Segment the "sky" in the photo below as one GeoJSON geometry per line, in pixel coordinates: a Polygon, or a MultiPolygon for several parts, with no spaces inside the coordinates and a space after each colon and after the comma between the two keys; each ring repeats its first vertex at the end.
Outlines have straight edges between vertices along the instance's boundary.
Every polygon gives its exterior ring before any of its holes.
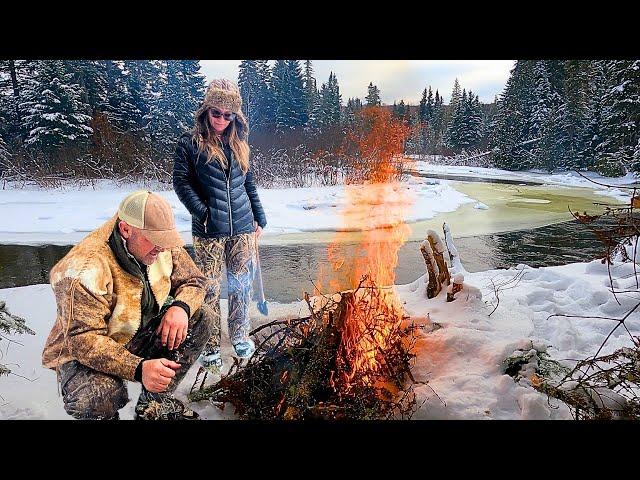
{"type": "MultiPolygon", "coordinates": [[[[481,102],[490,103],[502,92],[515,61],[511,60],[373,60],[311,60],[318,88],[327,81],[332,70],[336,75],[344,104],[351,97],[358,97],[363,101],[367,93],[367,87],[371,81],[380,89],[382,102],[388,104],[401,101],[415,105],[419,103],[423,90],[430,85],[435,93],[436,88],[444,98],[444,102],[448,104],[456,77],[462,88],[478,94],[481,102]]],[[[227,77],[237,82],[240,60],[201,60],[202,70],[208,81],[214,78],[227,77]]]]}

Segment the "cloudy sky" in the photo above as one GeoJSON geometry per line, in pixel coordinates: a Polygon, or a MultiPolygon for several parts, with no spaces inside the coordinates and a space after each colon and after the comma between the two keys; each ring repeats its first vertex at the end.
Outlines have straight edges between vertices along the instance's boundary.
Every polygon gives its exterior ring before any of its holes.
{"type": "MultiPolygon", "coordinates": [[[[327,82],[331,70],[336,74],[344,104],[349,97],[358,97],[363,101],[367,93],[367,87],[371,81],[380,89],[383,104],[392,104],[402,99],[407,103],[415,104],[419,103],[423,89],[431,85],[435,95],[436,88],[444,97],[444,101],[448,104],[455,78],[459,80],[461,87],[478,94],[481,102],[486,103],[492,102],[497,94],[502,92],[515,61],[511,60],[474,60],[470,61],[456,60],[447,61],[439,60],[311,60],[318,87],[327,82]]],[[[208,80],[220,77],[227,77],[237,82],[240,60],[201,60],[202,70],[208,80]]]]}

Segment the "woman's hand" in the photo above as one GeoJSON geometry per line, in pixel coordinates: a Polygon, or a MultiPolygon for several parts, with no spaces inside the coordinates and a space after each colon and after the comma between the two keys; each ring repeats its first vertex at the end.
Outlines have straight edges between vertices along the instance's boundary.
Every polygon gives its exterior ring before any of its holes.
{"type": "Polygon", "coordinates": [[[262,233],[262,227],[261,227],[256,223],[255,233],[256,237],[256,239],[257,241],[262,233]]]}

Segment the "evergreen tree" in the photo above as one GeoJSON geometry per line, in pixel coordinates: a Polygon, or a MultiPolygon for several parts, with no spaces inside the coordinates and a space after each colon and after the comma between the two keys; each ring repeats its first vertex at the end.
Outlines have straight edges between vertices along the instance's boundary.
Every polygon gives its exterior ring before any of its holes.
{"type": "Polygon", "coordinates": [[[434,102],[433,93],[431,87],[432,86],[429,86],[427,96],[427,100],[425,108],[425,115],[424,120],[427,122],[431,122],[433,118],[434,110],[434,102]]]}
{"type": "Polygon", "coordinates": [[[184,84],[182,91],[185,97],[183,100],[183,109],[182,116],[178,116],[180,122],[184,124],[184,130],[188,130],[193,126],[195,113],[203,100],[205,92],[205,77],[201,70],[201,65],[199,60],[180,60],[182,75],[181,79],[184,84]]]}
{"type": "Polygon", "coordinates": [[[298,128],[307,124],[308,120],[307,105],[301,66],[299,60],[289,60],[286,62],[289,73],[289,100],[291,103],[291,109],[292,113],[291,124],[292,128],[298,128]]]}
{"type": "Polygon", "coordinates": [[[493,149],[493,159],[497,167],[513,170],[531,168],[534,164],[532,156],[525,148],[526,142],[530,140],[529,131],[531,113],[532,95],[530,94],[532,65],[530,61],[524,61],[518,60],[511,71],[510,76],[496,106],[495,128],[491,137],[491,145],[493,149]]]}
{"type": "Polygon", "coordinates": [[[331,71],[327,84],[322,85],[320,93],[320,109],[322,117],[320,122],[323,127],[335,126],[340,123],[341,113],[341,96],[339,92],[339,88],[335,74],[331,71]]]}
{"type": "MultiPolygon", "coordinates": [[[[468,111],[467,98],[466,90],[463,90],[462,95],[451,105],[452,109],[451,117],[445,137],[448,146],[455,150],[468,147],[467,128],[466,124],[468,111]]],[[[455,86],[459,87],[459,85],[456,78],[455,86]]]]}
{"type": "Polygon", "coordinates": [[[401,99],[397,106],[397,112],[396,117],[400,120],[405,120],[405,116],[407,115],[407,107],[405,104],[403,99],[401,99]]]}
{"type": "Polygon", "coordinates": [[[443,142],[445,123],[445,113],[443,99],[439,94],[437,89],[434,100],[434,107],[432,120],[430,127],[429,151],[435,154],[443,146],[443,142]]]}
{"type": "Polygon", "coordinates": [[[303,78],[303,86],[305,94],[304,96],[305,100],[305,107],[308,120],[307,121],[307,125],[311,128],[315,128],[318,124],[319,98],[319,94],[316,83],[316,80],[313,75],[313,68],[310,60],[306,60],[303,78]]]}
{"type": "Polygon", "coordinates": [[[122,63],[114,60],[105,60],[105,86],[106,94],[101,104],[98,105],[98,109],[105,113],[110,124],[119,131],[124,132],[136,130],[137,126],[134,118],[129,117],[129,113],[135,109],[131,102],[131,98],[127,86],[127,81],[122,63]]]}
{"type": "Polygon", "coordinates": [[[275,112],[276,120],[276,129],[279,131],[298,128],[304,126],[307,122],[306,110],[304,98],[304,91],[300,66],[298,60],[278,60],[274,66],[273,75],[273,89],[276,108],[275,112]]]}
{"type": "Polygon", "coordinates": [[[623,174],[634,168],[634,151],[638,141],[640,124],[640,60],[616,60],[609,63],[605,80],[607,88],[602,100],[602,142],[596,147],[597,161],[601,172],[608,175],[617,174],[623,174]]]}
{"type": "Polygon", "coordinates": [[[377,86],[374,86],[371,81],[368,87],[368,93],[365,98],[366,106],[381,106],[380,92],[377,86]]]}
{"type": "Polygon", "coordinates": [[[567,105],[555,102],[552,106],[547,119],[543,128],[543,135],[540,142],[538,152],[540,159],[540,166],[551,172],[555,171],[558,167],[562,169],[566,169],[571,151],[570,140],[566,132],[568,126],[569,118],[567,114],[567,105]]]}
{"type": "Polygon", "coordinates": [[[261,81],[258,69],[258,65],[256,60],[244,60],[240,63],[239,70],[238,84],[242,99],[242,110],[250,126],[257,125],[259,122],[260,97],[262,87],[260,83],[261,81]]]}
{"type": "Polygon", "coordinates": [[[168,60],[157,63],[156,67],[160,73],[155,81],[149,83],[147,87],[151,89],[149,97],[150,111],[145,117],[145,124],[152,142],[151,147],[162,157],[167,160],[175,148],[175,144],[179,136],[190,127],[188,123],[193,115],[191,99],[189,97],[190,89],[184,75],[183,66],[179,60],[168,60]]]}
{"type": "Polygon", "coordinates": [[[452,91],[451,98],[449,105],[452,116],[455,113],[462,98],[461,89],[458,79],[456,77],[452,91]]]}
{"type": "Polygon", "coordinates": [[[570,60],[565,62],[566,78],[564,88],[564,99],[566,106],[561,122],[566,129],[567,140],[570,150],[565,157],[565,168],[585,168],[587,164],[581,154],[585,147],[585,131],[589,119],[590,89],[590,83],[591,61],[579,60],[570,60]]]}
{"type": "Polygon", "coordinates": [[[422,93],[422,96],[419,104],[418,115],[419,121],[422,125],[428,121],[427,116],[427,89],[425,88],[422,93]]]}
{"type": "Polygon", "coordinates": [[[89,125],[91,118],[87,113],[90,109],[88,104],[81,102],[81,87],[73,81],[73,73],[66,71],[64,61],[54,60],[38,61],[36,76],[24,88],[24,101],[21,105],[21,109],[25,112],[23,119],[23,128],[27,133],[25,143],[28,147],[50,154],[68,142],[79,144],[88,141],[93,130],[89,125]]]}
{"type": "Polygon", "coordinates": [[[269,65],[267,60],[256,60],[257,69],[259,80],[259,85],[257,107],[256,117],[253,125],[249,125],[252,130],[269,130],[275,128],[276,120],[276,111],[275,92],[271,67],[269,65]]]}
{"type": "Polygon", "coordinates": [[[596,148],[600,144],[602,136],[602,111],[604,95],[607,89],[606,80],[607,61],[592,61],[589,69],[587,90],[588,96],[587,110],[585,116],[585,125],[579,143],[582,147],[579,153],[580,164],[585,167],[593,167],[596,159],[596,148]]]}
{"type": "Polygon", "coordinates": [[[288,98],[289,74],[288,68],[285,60],[276,60],[272,74],[272,79],[273,97],[275,105],[275,124],[276,130],[281,131],[289,128],[293,114],[290,102],[288,98]]]}
{"type": "Polygon", "coordinates": [[[26,132],[21,131],[22,119],[23,113],[21,109],[21,105],[23,101],[23,90],[27,84],[31,82],[35,75],[35,69],[38,61],[32,60],[0,60],[0,94],[1,102],[0,107],[4,120],[6,140],[20,137],[24,138],[26,132]]]}
{"type": "Polygon", "coordinates": [[[465,126],[466,130],[465,136],[468,142],[468,148],[474,148],[478,146],[484,134],[483,128],[484,118],[483,109],[479,99],[478,95],[474,95],[470,90],[468,97],[467,109],[465,126]]]}
{"type": "MultiPolygon", "coordinates": [[[[3,167],[2,166],[3,162],[7,161],[11,156],[11,152],[9,152],[9,147],[5,141],[3,137],[4,136],[2,131],[0,129],[0,174],[2,174],[3,167]]],[[[2,117],[0,117],[0,121],[3,121],[2,117]]]]}
{"type": "Polygon", "coordinates": [[[104,102],[106,98],[106,62],[102,60],[95,61],[93,60],[71,60],[65,62],[65,68],[73,77],[73,81],[79,85],[81,89],[81,98],[82,102],[88,104],[91,108],[91,114],[94,114],[104,102]]]}
{"type": "Polygon", "coordinates": [[[350,126],[354,124],[356,119],[356,114],[363,108],[361,99],[357,98],[349,98],[346,105],[345,110],[344,121],[346,125],[350,126]]]}
{"type": "Polygon", "coordinates": [[[151,107],[155,100],[154,96],[161,84],[160,73],[161,75],[162,64],[155,61],[141,60],[125,60],[124,65],[126,72],[126,86],[130,102],[126,105],[130,109],[126,114],[128,120],[127,123],[133,126],[132,133],[136,133],[139,136],[144,137],[148,134],[147,129],[151,107]]]}
{"type": "Polygon", "coordinates": [[[531,84],[533,87],[533,94],[531,108],[531,120],[529,130],[529,134],[530,138],[541,138],[544,134],[544,125],[547,121],[549,117],[551,109],[555,106],[552,98],[553,92],[544,61],[536,61],[533,66],[531,84]]]}

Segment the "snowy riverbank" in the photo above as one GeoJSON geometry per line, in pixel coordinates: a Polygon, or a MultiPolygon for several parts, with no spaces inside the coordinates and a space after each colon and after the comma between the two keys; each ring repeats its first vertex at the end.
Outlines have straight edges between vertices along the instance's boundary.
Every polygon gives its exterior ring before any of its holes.
{"type": "MultiPolygon", "coordinates": [[[[419,405],[426,400],[414,417],[418,419],[567,419],[572,417],[565,406],[552,399],[550,408],[546,396],[534,390],[526,378],[518,382],[504,373],[503,361],[517,349],[541,348],[556,360],[584,358],[595,353],[611,328],[611,322],[602,319],[548,318],[552,314],[571,314],[620,317],[630,309],[634,299],[629,295],[619,295],[622,305],[618,305],[609,290],[606,266],[597,261],[534,269],[523,265],[507,270],[494,270],[467,274],[466,287],[453,302],[447,303],[444,292],[435,299],[426,299],[424,277],[396,288],[408,314],[417,319],[429,318],[443,327],[430,333],[419,331],[416,347],[417,356],[413,372],[417,381],[428,381],[430,385],[417,387],[419,405]],[[513,288],[502,290],[498,308],[489,316],[496,303],[492,284],[500,285],[513,280],[516,275],[523,275],[513,288]],[[475,292],[481,292],[482,298],[476,298],[475,292]]],[[[0,290],[0,300],[5,300],[12,313],[23,316],[36,335],[12,336],[23,345],[2,343],[3,361],[25,378],[11,375],[0,379],[0,418],[68,418],[62,407],[62,399],[58,397],[54,372],[40,367],[40,357],[43,345],[55,317],[55,302],[48,284],[0,290]]],[[[252,316],[254,323],[306,315],[304,303],[278,304],[269,302],[269,319],[259,315],[252,302],[252,316]]],[[[231,407],[223,411],[202,402],[194,407],[207,419],[235,418],[231,407]]],[[[633,283],[631,264],[616,264],[613,271],[621,291],[633,283]]],[[[617,348],[630,345],[628,334],[621,328],[608,342],[603,353],[611,352],[617,348]]],[[[177,392],[184,398],[193,382],[196,368],[192,368],[177,392]]],[[[640,330],[640,318],[636,314],[627,321],[628,329],[636,335],[640,330]]],[[[121,412],[122,418],[133,418],[133,400],[121,412]]],[[[139,384],[129,384],[130,399],[138,398],[139,384]]],[[[228,347],[223,353],[229,363],[228,347]]],[[[223,300],[222,311],[227,311],[223,300]]],[[[229,342],[223,338],[223,346],[229,342]]]]}

